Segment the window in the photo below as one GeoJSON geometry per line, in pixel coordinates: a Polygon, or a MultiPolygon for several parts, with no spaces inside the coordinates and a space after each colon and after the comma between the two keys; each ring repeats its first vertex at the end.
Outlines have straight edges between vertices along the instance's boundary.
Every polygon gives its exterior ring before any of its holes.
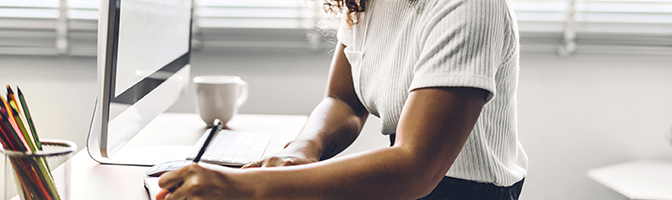
{"type": "Polygon", "coordinates": [[[0,54],[29,54],[48,55],[56,53],[57,27],[56,22],[59,17],[59,2],[56,0],[26,0],[22,1],[2,0],[0,3],[0,54]]]}
{"type": "Polygon", "coordinates": [[[641,54],[661,54],[668,55],[672,54],[672,13],[672,0],[511,0],[517,15],[521,37],[521,41],[524,45],[522,51],[547,52],[557,52],[561,55],[569,55],[573,53],[610,53],[641,54]]]}
{"type": "MultiPolygon", "coordinates": [[[[562,55],[570,55],[574,53],[625,53],[672,54],[672,0],[511,0],[511,4],[516,12],[524,51],[558,52],[562,55]]],[[[306,8],[306,0],[195,0],[194,47],[198,49],[239,48],[308,48],[317,49],[325,47],[330,48],[334,45],[322,41],[322,34],[306,34],[315,24],[326,17],[319,2],[306,8]]],[[[99,0],[0,0],[0,54],[60,55],[95,56],[97,23],[99,0]]]]}

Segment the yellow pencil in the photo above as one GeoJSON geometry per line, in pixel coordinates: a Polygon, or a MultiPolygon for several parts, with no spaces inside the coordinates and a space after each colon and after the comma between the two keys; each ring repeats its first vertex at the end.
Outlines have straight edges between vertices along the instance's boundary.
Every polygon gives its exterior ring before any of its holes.
{"type": "Polygon", "coordinates": [[[9,86],[8,84],[7,87],[7,98],[8,102],[11,107],[11,111],[13,112],[16,123],[21,131],[22,134],[26,141],[29,146],[28,147],[33,152],[38,150],[36,145],[35,142],[35,138],[33,138],[33,134],[30,133],[26,128],[26,127],[23,122],[24,117],[20,111],[20,108],[17,101],[16,100],[14,93],[9,86]]]}

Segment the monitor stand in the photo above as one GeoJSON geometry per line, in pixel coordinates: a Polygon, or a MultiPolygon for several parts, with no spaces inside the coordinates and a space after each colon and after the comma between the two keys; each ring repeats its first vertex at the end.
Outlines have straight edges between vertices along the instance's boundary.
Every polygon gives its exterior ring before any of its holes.
{"type": "MultiPolygon", "coordinates": [[[[207,127],[197,114],[193,113],[164,113],[159,115],[147,125],[127,143],[110,157],[103,157],[95,151],[89,150],[89,155],[98,162],[104,164],[128,165],[143,166],[151,166],[155,164],[171,161],[180,160],[185,160],[190,152],[201,136],[206,133],[207,127]]],[[[89,143],[89,147],[96,146],[89,143]]]]}
{"type": "Polygon", "coordinates": [[[186,160],[187,156],[194,146],[186,146],[153,145],[149,146],[126,146],[122,148],[109,158],[101,157],[96,158],[91,156],[93,159],[102,164],[122,165],[141,166],[152,166],[160,163],[179,160],[186,160]]]}

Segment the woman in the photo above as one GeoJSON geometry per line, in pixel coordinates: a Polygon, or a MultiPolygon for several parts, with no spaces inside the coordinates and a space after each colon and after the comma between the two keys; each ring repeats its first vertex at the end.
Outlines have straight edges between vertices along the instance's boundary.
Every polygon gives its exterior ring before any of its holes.
{"type": "Polygon", "coordinates": [[[161,178],[160,185],[164,190],[157,196],[167,199],[443,199],[517,199],[521,190],[527,166],[527,158],[517,138],[516,115],[516,92],[518,72],[518,33],[513,12],[507,0],[331,0],[324,4],[334,12],[345,9],[348,25],[339,29],[336,51],[332,61],[326,96],[315,109],[298,137],[287,145],[280,154],[244,166],[245,170],[231,169],[216,172],[194,165],[166,174],[161,178]],[[391,147],[329,160],[355,140],[369,114],[381,117],[382,133],[390,135],[391,147]]]}

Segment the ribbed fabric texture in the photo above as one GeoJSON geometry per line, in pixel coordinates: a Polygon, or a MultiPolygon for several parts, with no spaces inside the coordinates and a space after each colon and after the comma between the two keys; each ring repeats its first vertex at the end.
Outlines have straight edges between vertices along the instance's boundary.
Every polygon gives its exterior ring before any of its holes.
{"type": "Polygon", "coordinates": [[[492,183],[498,186],[509,186],[523,179],[526,174],[527,164],[527,157],[517,137],[517,128],[516,93],[519,67],[518,32],[514,13],[508,1],[501,0],[370,0],[360,22],[351,28],[343,27],[339,29],[338,40],[346,46],[344,51],[352,67],[353,84],[357,95],[365,106],[372,114],[381,118],[383,135],[395,133],[401,112],[408,95],[412,90],[427,87],[472,87],[487,90],[490,94],[480,116],[463,149],[446,175],[451,177],[482,182],[492,183]]]}

